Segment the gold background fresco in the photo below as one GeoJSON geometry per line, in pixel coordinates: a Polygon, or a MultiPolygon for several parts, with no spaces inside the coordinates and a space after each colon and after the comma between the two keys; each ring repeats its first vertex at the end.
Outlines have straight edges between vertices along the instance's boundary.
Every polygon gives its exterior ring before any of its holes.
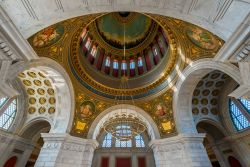
{"type": "MultiPolygon", "coordinates": [[[[69,66],[68,60],[68,56],[74,56],[72,52],[77,52],[76,48],[77,42],[79,43],[80,36],[76,36],[76,34],[94,20],[106,13],[99,13],[79,17],[60,22],[54,25],[48,30],[42,30],[28,39],[29,42],[39,56],[51,58],[63,66],[69,75],[74,88],[76,101],[74,121],[72,127],[71,134],[77,136],[85,138],[87,137],[88,131],[93,121],[100,113],[114,104],[112,100],[106,98],[98,95],[86,89],[74,76],[69,66]],[[58,32],[56,27],[59,27],[58,32]]],[[[168,71],[164,71],[164,75],[158,77],[158,81],[153,84],[149,83],[141,88],[141,92],[145,92],[161,84],[170,74],[173,68],[176,68],[176,61],[182,61],[180,71],[181,71],[187,66],[189,62],[195,61],[202,58],[213,58],[224,42],[216,36],[201,28],[180,20],[158,15],[150,14],[144,14],[146,15],[158,23],[165,31],[168,37],[171,52],[170,56],[174,61],[170,62],[171,67],[168,71]]],[[[176,73],[170,87],[165,90],[158,92],[151,96],[135,100],[135,104],[149,114],[153,119],[158,127],[161,137],[165,137],[177,134],[174,121],[172,105],[172,99],[174,91],[170,88],[173,88],[179,76],[176,73]]],[[[101,88],[97,86],[95,87],[108,94],[119,94],[119,90],[104,87],[107,91],[101,89],[101,88]]],[[[91,85],[99,85],[89,78],[84,78],[85,81],[91,85]]],[[[133,95],[139,92],[130,91],[127,93],[133,95]]]]}

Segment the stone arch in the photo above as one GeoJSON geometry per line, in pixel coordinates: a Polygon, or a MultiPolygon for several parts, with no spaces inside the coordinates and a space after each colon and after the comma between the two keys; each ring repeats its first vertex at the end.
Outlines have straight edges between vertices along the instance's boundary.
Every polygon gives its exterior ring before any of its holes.
{"type": "Polygon", "coordinates": [[[174,92],[173,103],[173,108],[175,121],[178,133],[197,133],[197,132],[193,119],[191,109],[192,105],[191,100],[192,102],[192,95],[195,88],[197,84],[202,77],[213,70],[218,70],[223,72],[232,78],[239,83],[241,83],[240,71],[237,67],[231,64],[228,64],[220,62],[212,61],[212,59],[202,59],[195,62],[189,64],[180,75],[181,75],[176,85],[176,91],[174,92]]]}
{"type": "Polygon", "coordinates": [[[205,132],[209,134],[209,135],[213,137],[213,139],[218,140],[220,140],[226,136],[224,131],[221,128],[221,127],[214,122],[208,120],[205,120],[201,121],[196,125],[197,129],[200,128],[204,130],[205,130],[205,132]]]}
{"type": "Polygon", "coordinates": [[[71,127],[72,125],[74,112],[75,102],[74,92],[72,84],[70,78],[64,68],[59,64],[53,60],[48,58],[42,57],[42,58],[31,60],[33,61],[22,63],[17,63],[12,67],[10,71],[10,75],[8,76],[8,80],[14,80],[17,78],[18,74],[24,71],[32,68],[37,69],[41,71],[46,74],[46,78],[47,76],[52,82],[52,83],[56,90],[56,107],[57,113],[56,117],[53,122],[49,122],[51,123],[51,132],[54,133],[61,133],[70,132],[71,127]]]}
{"type": "Polygon", "coordinates": [[[44,131],[49,130],[51,129],[53,124],[53,123],[49,121],[51,120],[47,120],[44,118],[39,118],[35,120],[33,120],[27,124],[22,129],[19,133],[19,136],[25,139],[28,139],[32,141],[36,141],[38,139],[37,136],[38,134],[39,136],[41,132],[46,132],[44,131]]]}
{"type": "Polygon", "coordinates": [[[221,112],[222,118],[222,122],[225,127],[226,130],[231,134],[237,133],[237,131],[232,120],[231,115],[230,117],[229,106],[229,101],[230,97],[227,95],[234,91],[238,84],[235,80],[231,80],[227,85],[226,84],[223,90],[222,89],[221,97],[222,97],[220,101],[221,106],[220,110],[226,112],[221,112]]]}
{"type": "Polygon", "coordinates": [[[122,104],[120,105],[116,105],[109,108],[99,114],[92,124],[89,130],[87,138],[92,139],[96,139],[101,130],[103,124],[109,117],[110,116],[116,113],[120,113],[121,112],[121,108],[124,109],[125,109],[130,113],[134,114],[140,118],[146,124],[147,130],[148,133],[151,139],[151,140],[160,138],[160,135],[157,126],[153,120],[145,111],[138,107],[132,105],[126,104],[122,104]]]}
{"type": "Polygon", "coordinates": [[[200,119],[196,124],[196,127],[198,127],[201,123],[213,126],[215,128],[216,128],[217,131],[219,131],[225,136],[228,134],[223,126],[218,122],[216,122],[216,121],[209,118],[206,119],[205,117],[204,119],[200,119]]]}

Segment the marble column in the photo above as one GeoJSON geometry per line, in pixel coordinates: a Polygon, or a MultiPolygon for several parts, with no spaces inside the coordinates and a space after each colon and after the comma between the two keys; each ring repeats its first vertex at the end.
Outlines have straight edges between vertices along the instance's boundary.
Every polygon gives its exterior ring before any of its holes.
{"type": "Polygon", "coordinates": [[[149,143],[150,146],[153,150],[155,159],[156,167],[184,167],[182,166],[189,167],[211,167],[211,164],[205,149],[203,145],[203,140],[205,136],[205,134],[180,134],[176,136],[163,139],[153,140],[149,143]]]}
{"type": "Polygon", "coordinates": [[[71,166],[78,167],[91,167],[95,148],[98,146],[98,142],[96,140],[88,139],[84,139],[76,137],[70,136],[69,134],[43,133],[42,132],[43,141],[44,139],[44,144],[42,148],[36,163],[34,167],[73,167],[71,166]]]}

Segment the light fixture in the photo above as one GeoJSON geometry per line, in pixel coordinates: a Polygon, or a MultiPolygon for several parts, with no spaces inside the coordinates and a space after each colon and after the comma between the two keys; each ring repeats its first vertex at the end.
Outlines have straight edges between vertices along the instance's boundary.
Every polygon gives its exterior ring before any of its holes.
{"type": "MultiPolygon", "coordinates": [[[[125,73],[121,77],[121,82],[119,88],[120,89],[124,90],[121,94],[116,96],[115,99],[115,105],[120,105],[120,107],[121,113],[119,114],[112,115],[105,123],[104,121],[103,127],[106,132],[111,134],[112,136],[121,141],[127,141],[144,132],[146,129],[145,123],[137,116],[128,112],[126,108],[123,108],[124,104],[128,103],[127,98],[128,97],[125,93],[125,90],[130,88],[129,87],[128,82],[128,78],[125,73]]],[[[125,23],[124,25],[124,44],[123,55],[123,59],[126,60],[126,56],[125,35],[125,23]]],[[[135,108],[135,103],[132,95],[130,95],[130,99],[132,103],[132,104],[135,108]]]]}

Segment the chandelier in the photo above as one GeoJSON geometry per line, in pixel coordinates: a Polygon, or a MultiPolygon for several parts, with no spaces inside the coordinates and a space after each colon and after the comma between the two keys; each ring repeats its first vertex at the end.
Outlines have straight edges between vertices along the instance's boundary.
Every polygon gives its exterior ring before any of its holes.
{"type": "MultiPolygon", "coordinates": [[[[120,103],[121,109],[120,107],[121,114],[116,114],[112,116],[105,122],[104,121],[103,127],[106,132],[109,133],[115,138],[121,141],[127,141],[142,133],[146,130],[146,127],[144,123],[140,118],[133,114],[129,114],[126,108],[123,108],[123,104],[128,103],[127,98],[123,90],[121,94],[116,96],[115,99],[115,105],[119,105],[120,103]]],[[[128,77],[124,73],[122,77],[121,75],[121,82],[119,88],[120,89],[124,90],[129,89],[128,81],[128,77]]],[[[124,30],[123,28],[124,34],[124,44],[123,55],[123,59],[126,60],[125,54],[126,50],[125,43],[125,23],[124,25],[124,30]]],[[[134,100],[132,95],[130,95],[130,98],[133,106],[135,107],[135,105],[134,100]]]]}

